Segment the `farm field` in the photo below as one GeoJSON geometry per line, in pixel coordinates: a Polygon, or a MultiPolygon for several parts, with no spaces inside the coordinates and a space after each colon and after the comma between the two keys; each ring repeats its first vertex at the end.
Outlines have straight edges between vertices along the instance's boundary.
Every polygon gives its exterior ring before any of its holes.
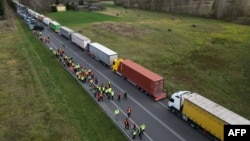
{"type": "Polygon", "coordinates": [[[250,111],[249,107],[250,95],[250,30],[249,26],[245,26],[216,20],[201,18],[197,18],[181,15],[176,15],[164,13],[146,11],[135,9],[129,9],[126,13],[124,8],[114,6],[110,3],[106,3],[107,10],[96,12],[74,12],[74,16],[66,16],[72,14],[51,13],[47,15],[56,20],[63,25],[70,27],[76,31],[81,30],[83,35],[87,36],[94,42],[98,42],[118,52],[121,57],[128,58],[148,68],[161,75],[166,79],[165,84],[165,88],[170,94],[179,90],[190,90],[198,93],[222,105],[247,118],[250,119],[250,111]],[[75,18],[80,16],[81,20],[75,18]]]}
{"type": "Polygon", "coordinates": [[[83,140],[88,141],[102,140],[103,141],[123,141],[127,140],[120,131],[106,115],[103,111],[69,73],[65,71],[55,58],[55,56],[36,38],[20,18],[15,16],[9,9],[7,17],[13,17],[6,21],[0,20],[0,79],[0,113],[1,117],[0,124],[0,141],[7,141],[48,140],[54,141],[58,140],[75,141],[83,140]]]}

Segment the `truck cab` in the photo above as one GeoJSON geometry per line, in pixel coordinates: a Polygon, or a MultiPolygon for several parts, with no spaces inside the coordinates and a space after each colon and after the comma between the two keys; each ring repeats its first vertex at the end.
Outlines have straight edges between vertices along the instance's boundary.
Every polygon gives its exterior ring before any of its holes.
{"type": "Polygon", "coordinates": [[[112,69],[114,72],[118,72],[119,66],[122,61],[126,59],[118,58],[118,59],[114,59],[112,67],[112,69]]]}
{"type": "Polygon", "coordinates": [[[178,114],[181,110],[183,103],[185,94],[186,95],[188,95],[192,93],[189,91],[179,91],[171,95],[171,97],[168,101],[168,108],[173,112],[178,112],[178,114]]]}

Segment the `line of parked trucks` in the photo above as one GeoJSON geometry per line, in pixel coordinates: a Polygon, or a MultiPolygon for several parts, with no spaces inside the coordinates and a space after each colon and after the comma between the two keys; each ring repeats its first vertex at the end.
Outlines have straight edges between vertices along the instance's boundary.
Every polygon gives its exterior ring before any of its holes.
{"type": "MultiPolygon", "coordinates": [[[[119,58],[118,53],[99,43],[93,42],[87,37],[84,36],[67,27],[63,26],[47,17],[39,14],[29,14],[35,17],[56,32],[78,46],[85,51],[91,56],[106,66],[119,75],[133,84],[146,94],[154,98],[155,102],[156,101],[167,98],[167,95],[164,91],[164,78],[161,76],[138,64],[128,59],[119,58]]],[[[250,121],[243,117],[214,102],[204,97],[199,94],[188,91],[180,91],[171,95],[168,101],[168,109],[180,117],[185,121],[189,123],[192,127],[197,128],[211,135],[214,139],[224,141],[224,125],[250,125],[250,121]]],[[[23,7],[24,6],[17,2],[17,6],[23,7]]]]}

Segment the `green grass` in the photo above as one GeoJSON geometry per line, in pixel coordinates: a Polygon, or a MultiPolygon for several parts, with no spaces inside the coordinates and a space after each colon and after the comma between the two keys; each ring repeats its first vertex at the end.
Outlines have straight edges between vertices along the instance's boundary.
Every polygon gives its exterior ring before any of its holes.
{"type": "Polygon", "coordinates": [[[0,62],[0,113],[1,117],[0,124],[0,140],[12,141],[17,140],[23,141],[32,140],[39,140],[53,141],[57,140],[78,141],[99,141],[97,140],[116,141],[118,140],[123,141],[127,140],[119,130],[106,115],[103,111],[69,73],[65,71],[55,58],[43,44],[39,40],[34,37],[26,25],[20,20],[14,20],[16,27],[17,28],[5,26],[5,24],[0,24],[0,62]]]}
{"type": "Polygon", "coordinates": [[[59,23],[63,23],[63,25],[68,26],[83,24],[86,24],[94,22],[111,21],[109,20],[113,21],[117,19],[116,17],[102,14],[91,12],[79,12],[72,11],[68,12],[65,12],[49,13],[50,14],[46,15],[54,20],[58,21],[59,23]]]}
{"type": "MultiPolygon", "coordinates": [[[[73,25],[68,24],[70,17],[64,16],[67,21],[61,21],[62,25],[66,24],[71,28],[75,30],[82,29],[84,35],[88,37],[94,42],[98,42],[118,52],[121,57],[128,58],[144,66],[161,75],[165,78],[165,88],[171,93],[180,90],[190,90],[198,93],[216,102],[249,119],[250,115],[249,103],[250,99],[249,92],[250,94],[250,48],[250,30],[249,26],[239,25],[210,19],[198,18],[188,16],[146,11],[135,9],[131,9],[126,12],[123,8],[115,6],[109,3],[107,5],[107,10],[99,12],[85,13],[90,14],[96,13],[97,18],[104,14],[118,17],[113,20],[109,19],[108,21],[93,21],[87,24],[84,22],[73,25]],[[197,27],[191,27],[194,23],[197,27]],[[119,16],[115,15],[119,12],[119,16]]],[[[83,21],[88,21],[90,16],[85,16],[83,21]]],[[[74,16],[78,16],[82,12],[76,12],[74,16]]],[[[55,19],[58,13],[53,13],[55,19]]],[[[58,18],[62,17],[59,12],[58,18]]]]}

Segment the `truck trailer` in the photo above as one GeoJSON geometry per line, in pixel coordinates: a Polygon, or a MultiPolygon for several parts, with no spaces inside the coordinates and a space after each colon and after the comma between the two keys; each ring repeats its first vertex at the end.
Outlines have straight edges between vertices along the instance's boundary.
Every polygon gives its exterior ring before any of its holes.
{"type": "Polygon", "coordinates": [[[78,46],[84,50],[85,50],[87,46],[91,41],[89,38],[82,35],[78,33],[75,32],[71,34],[71,39],[72,43],[76,44],[78,46]]]}
{"type": "Polygon", "coordinates": [[[214,102],[196,93],[192,93],[189,91],[181,91],[174,93],[169,100],[168,103],[169,110],[178,115],[181,116],[184,121],[188,122],[191,126],[192,127],[199,129],[206,133],[210,135],[216,140],[224,141],[224,125],[250,125],[250,121],[239,115],[214,102]]]}
{"type": "Polygon", "coordinates": [[[71,39],[71,34],[75,31],[67,27],[63,26],[61,26],[59,30],[59,34],[62,36],[63,36],[68,39],[71,39]]]}
{"type": "Polygon", "coordinates": [[[49,26],[54,32],[58,32],[60,27],[60,24],[58,22],[54,21],[50,21],[49,24],[49,26]]]}
{"type": "Polygon", "coordinates": [[[120,59],[115,59],[113,63],[112,70],[116,72],[118,74],[123,78],[128,80],[146,94],[154,98],[155,101],[162,100],[160,99],[164,99],[168,96],[167,95],[164,91],[164,78],[159,75],[140,65],[130,60],[126,59],[118,58],[120,59]]]}
{"type": "Polygon", "coordinates": [[[90,43],[87,49],[87,50],[92,57],[93,57],[105,65],[111,67],[113,63],[114,60],[118,58],[118,54],[112,50],[98,43],[90,43]]]}
{"type": "Polygon", "coordinates": [[[50,18],[46,17],[43,18],[43,23],[47,26],[49,26],[49,24],[52,20],[50,18]]]}

